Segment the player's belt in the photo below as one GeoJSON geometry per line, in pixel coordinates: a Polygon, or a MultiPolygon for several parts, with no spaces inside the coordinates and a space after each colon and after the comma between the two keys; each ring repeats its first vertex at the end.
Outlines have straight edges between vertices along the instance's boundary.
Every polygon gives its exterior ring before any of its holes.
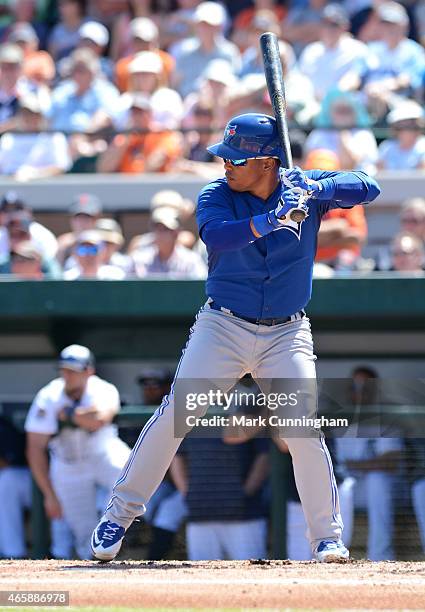
{"type": "Polygon", "coordinates": [[[302,310],[290,316],[279,318],[256,318],[248,317],[239,313],[237,313],[219,305],[213,301],[209,301],[209,307],[214,310],[220,311],[238,318],[253,324],[259,325],[272,326],[300,320],[305,317],[306,314],[304,310],[302,310]]]}

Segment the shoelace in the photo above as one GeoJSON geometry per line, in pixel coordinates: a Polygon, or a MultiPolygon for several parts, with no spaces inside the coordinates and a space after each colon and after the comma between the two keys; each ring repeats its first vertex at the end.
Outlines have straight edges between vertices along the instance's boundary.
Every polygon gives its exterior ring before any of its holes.
{"type": "Polygon", "coordinates": [[[107,540],[111,540],[114,538],[115,534],[119,529],[119,527],[114,527],[111,525],[107,525],[105,528],[103,535],[103,538],[107,540]],[[107,533],[108,529],[111,533],[107,533]]]}

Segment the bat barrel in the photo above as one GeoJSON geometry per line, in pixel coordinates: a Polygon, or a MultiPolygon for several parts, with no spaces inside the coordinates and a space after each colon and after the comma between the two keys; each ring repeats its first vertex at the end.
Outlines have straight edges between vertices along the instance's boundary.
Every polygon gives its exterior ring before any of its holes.
{"type": "Polygon", "coordinates": [[[283,76],[279,48],[278,38],[274,33],[266,32],[260,36],[260,43],[267,86],[277,124],[281,145],[286,157],[286,164],[288,168],[292,168],[293,166],[286,116],[286,101],[283,76]]]}

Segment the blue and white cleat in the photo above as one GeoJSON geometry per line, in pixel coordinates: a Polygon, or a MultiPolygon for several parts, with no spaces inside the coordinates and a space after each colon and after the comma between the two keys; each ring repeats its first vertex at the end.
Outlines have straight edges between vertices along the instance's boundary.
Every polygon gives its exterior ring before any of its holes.
{"type": "Polygon", "coordinates": [[[322,562],[336,562],[350,559],[349,558],[349,550],[345,546],[341,540],[337,541],[329,540],[325,540],[320,542],[314,552],[314,557],[317,561],[322,562]]]}
{"type": "Polygon", "coordinates": [[[123,538],[125,534],[125,528],[102,517],[99,523],[94,530],[91,539],[91,546],[94,557],[101,561],[111,561],[116,557],[121,547],[123,538]]]}

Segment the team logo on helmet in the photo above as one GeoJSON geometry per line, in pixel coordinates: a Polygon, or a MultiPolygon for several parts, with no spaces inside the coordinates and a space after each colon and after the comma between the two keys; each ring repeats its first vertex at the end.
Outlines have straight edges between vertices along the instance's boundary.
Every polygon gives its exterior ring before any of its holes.
{"type": "Polygon", "coordinates": [[[236,126],[234,125],[228,125],[226,128],[225,132],[224,137],[227,138],[236,134],[236,126]]]}

